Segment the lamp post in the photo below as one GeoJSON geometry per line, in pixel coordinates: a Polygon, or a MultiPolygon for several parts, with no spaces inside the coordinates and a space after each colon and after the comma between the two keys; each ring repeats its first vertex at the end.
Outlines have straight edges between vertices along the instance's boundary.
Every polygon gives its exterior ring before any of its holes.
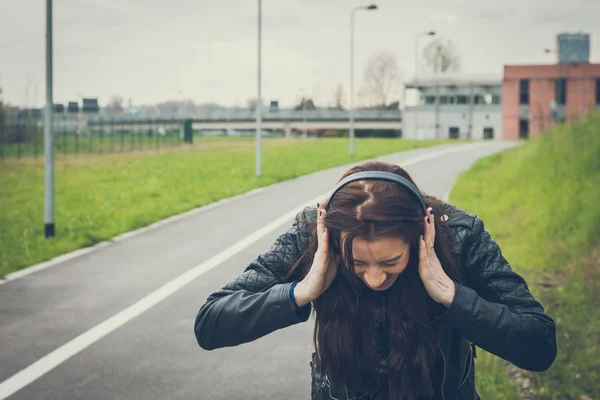
{"type": "MultiPolygon", "coordinates": [[[[415,83],[420,99],[420,95],[418,79],[418,58],[419,48],[418,44],[421,37],[428,36],[434,36],[436,32],[432,31],[422,32],[418,34],[415,38],[415,83]]],[[[416,106],[415,109],[415,117],[414,115],[415,127],[414,146],[416,147],[418,144],[418,111],[416,106]]],[[[417,106],[419,105],[417,102],[417,106]]]]}
{"type": "Polygon", "coordinates": [[[44,141],[45,167],[44,171],[45,191],[44,213],[45,225],[44,230],[46,238],[55,236],[55,221],[54,198],[54,164],[53,141],[53,53],[52,47],[53,43],[52,32],[53,34],[52,24],[53,20],[52,11],[52,0],[46,0],[46,104],[44,112],[44,141]]]}
{"type": "Polygon", "coordinates": [[[352,158],[354,155],[354,37],[355,15],[356,11],[363,10],[377,10],[377,4],[372,4],[367,6],[359,6],[352,9],[351,14],[351,38],[350,61],[350,97],[349,120],[350,124],[349,143],[349,154],[352,158]]]}
{"type": "Polygon", "coordinates": [[[308,137],[307,132],[307,108],[306,99],[303,95],[303,120],[304,124],[303,129],[304,127],[303,137],[306,138],[308,137]]]}
{"type": "Polygon", "coordinates": [[[257,78],[258,84],[258,97],[256,105],[256,174],[257,178],[261,176],[261,140],[262,132],[261,134],[262,111],[261,82],[261,55],[262,37],[261,33],[262,29],[262,0],[258,0],[258,74],[257,78]]]}

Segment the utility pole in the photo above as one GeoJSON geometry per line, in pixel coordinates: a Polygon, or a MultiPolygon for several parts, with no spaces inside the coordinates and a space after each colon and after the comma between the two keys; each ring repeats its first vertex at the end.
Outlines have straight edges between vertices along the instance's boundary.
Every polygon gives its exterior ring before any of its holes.
{"type": "Polygon", "coordinates": [[[306,138],[308,137],[307,132],[307,111],[306,98],[303,98],[303,114],[304,130],[304,134],[303,132],[304,138],[306,138]]]}
{"type": "Polygon", "coordinates": [[[418,79],[418,73],[419,65],[418,61],[419,47],[419,39],[424,36],[434,36],[436,32],[432,31],[424,32],[418,34],[415,38],[415,86],[417,90],[418,95],[418,99],[419,99],[415,108],[414,122],[415,132],[414,141],[413,141],[415,148],[418,144],[418,137],[419,123],[418,121],[419,113],[418,109],[420,104],[420,85],[418,79]]]}
{"type": "Polygon", "coordinates": [[[378,8],[376,4],[372,4],[368,6],[361,6],[353,8],[351,12],[350,43],[350,96],[349,119],[350,130],[349,131],[349,156],[354,158],[354,139],[355,135],[354,122],[354,60],[355,46],[354,41],[355,33],[355,13],[360,10],[377,10],[378,8]]]}
{"type": "Polygon", "coordinates": [[[262,25],[262,0],[258,0],[258,78],[258,100],[256,106],[256,176],[261,177],[261,140],[262,132],[261,134],[262,111],[261,82],[261,67],[262,25]]]}
{"type": "Polygon", "coordinates": [[[45,220],[44,230],[46,239],[55,235],[54,184],[54,165],[53,142],[53,53],[52,46],[53,42],[52,33],[52,0],[46,0],[46,103],[44,117],[44,137],[45,159],[45,170],[44,174],[45,186],[44,220],[45,220]]]}
{"type": "Polygon", "coordinates": [[[349,138],[349,156],[354,158],[354,134],[355,136],[354,127],[354,28],[355,24],[354,19],[355,11],[361,8],[357,8],[353,9],[351,13],[351,31],[350,66],[350,98],[349,117],[350,121],[349,138]]]}

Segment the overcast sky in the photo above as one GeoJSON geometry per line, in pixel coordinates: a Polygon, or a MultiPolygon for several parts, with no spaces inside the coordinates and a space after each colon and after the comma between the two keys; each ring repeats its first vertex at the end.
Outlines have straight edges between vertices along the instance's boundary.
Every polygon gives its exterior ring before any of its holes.
{"type": "MultiPolygon", "coordinates": [[[[257,0],[54,0],[54,98],[57,103],[84,97],[97,97],[103,105],[114,95],[121,95],[138,105],[185,98],[199,103],[208,102],[244,106],[257,92],[257,0]]],[[[591,33],[591,61],[600,62],[600,0],[432,0],[424,1],[378,0],[378,11],[359,11],[356,16],[356,78],[358,87],[368,58],[382,51],[394,51],[406,79],[414,75],[415,34],[432,29],[459,48],[463,73],[502,73],[504,64],[551,63],[556,56],[543,53],[544,47],[554,47],[556,34],[565,31],[591,33]]],[[[320,105],[333,102],[333,89],[341,82],[347,98],[349,90],[350,9],[355,6],[369,3],[352,0],[263,0],[263,96],[265,100],[278,99],[283,106],[290,106],[304,93],[320,105]]],[[[0,82],[5,100],[21,106],[43,104],[45,95],[44,0],[0,0],[0,82]]],[[[429,39],[422,39],[420,48],[424,47],[429,39]]]]}

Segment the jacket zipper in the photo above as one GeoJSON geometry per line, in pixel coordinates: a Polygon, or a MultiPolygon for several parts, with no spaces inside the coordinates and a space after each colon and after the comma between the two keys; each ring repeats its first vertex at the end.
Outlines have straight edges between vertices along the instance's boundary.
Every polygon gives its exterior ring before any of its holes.
{"type": "Polygon", "coordinates": [[[468,369],[464,377],[463,381],[459,384],[459,388],[461,388],[468,379],[472,365],[473,348],[471,344],[469,346],[469,354],[465,363],[465,365],[463,368],[463,374],[467,367],[467,363],[468,365],[468,369]]]}
{"type": "Polygon", "coordinates": [[[444,367],[444,372],[443,379],[442,383],[441,388],[442,399],[445,400],[444,388],[446,379],[446,370],[447,366],[446,363],[446,359],[443,351],[440,346],[440,351],[442,355],[443,359],[444,367]]]}

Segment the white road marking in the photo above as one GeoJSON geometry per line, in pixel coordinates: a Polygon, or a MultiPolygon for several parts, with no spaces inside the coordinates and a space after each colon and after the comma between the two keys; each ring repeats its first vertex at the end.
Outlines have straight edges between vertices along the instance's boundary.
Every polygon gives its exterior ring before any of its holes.
{"type": "Polygon", "coordinates": [[[157,304],[206,272],[214,268],[256,242],[286,222],[294,218],[301,209],[308,205],[313,205],[324,198],[324,194],[290,211],[206,261],[180,275],[127,308],[80,335],[9,378],[0,384],[0,400],[3,400],[51,370],[63,362],[157,304]]]}
{"type": "MultiPolygon", "coordinates": [[[[203,274],[219,265],[256,242],[296,216],[301,209],[322,200],[332,192],[329,191],[284,214],[270,223],[206,261],[185,272],[130,306],[73,339],[7,379],[0,384],[0,400],[5,399],[45,374],[102,338],[151,308],[203,274]]],[[[403,167],[443,155],[470,149],[474,146],[460,146],[460,147],[444,150],[413,158],[398,164],[403,167]]]]}

